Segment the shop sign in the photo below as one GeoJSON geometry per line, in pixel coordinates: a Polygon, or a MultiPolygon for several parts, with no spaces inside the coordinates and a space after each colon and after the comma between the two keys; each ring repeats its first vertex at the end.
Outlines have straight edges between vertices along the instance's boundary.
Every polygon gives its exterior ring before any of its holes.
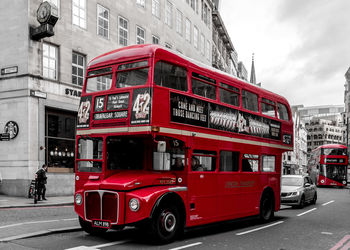
{"type": "Polygon", "coordinates": [[[4,129],[5,134],[9,134],[10,135],[6,135],[2,134],[3,138],[5,138],[9,137],[9,139],[13,139],[16,138],[19,132],[19,127],[17,123],[13,121],[8,121],[5,126],[4,129]]]}
{"type": "Polygon", "coordinates": [[[18,66],[11,66],[13,67],[2,68],[1,71],[1,75],[5,75],[10,74],[18,73],[18,66]]]}
{"type": "Polygon", "coordinates": [[[81,97],[81,93],[82,93],[81,91],[69,88],[65,88],[65,95],[67,95],[75,97],[81,97]]]}

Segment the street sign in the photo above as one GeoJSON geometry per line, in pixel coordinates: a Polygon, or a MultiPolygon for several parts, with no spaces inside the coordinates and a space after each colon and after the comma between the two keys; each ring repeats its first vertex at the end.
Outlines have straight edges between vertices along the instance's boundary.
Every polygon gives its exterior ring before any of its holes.
{"type": "Polygon", "coordinates": [[[0,133],[0,141],[9,141],[10,139],[10,133],[0,133]]]}

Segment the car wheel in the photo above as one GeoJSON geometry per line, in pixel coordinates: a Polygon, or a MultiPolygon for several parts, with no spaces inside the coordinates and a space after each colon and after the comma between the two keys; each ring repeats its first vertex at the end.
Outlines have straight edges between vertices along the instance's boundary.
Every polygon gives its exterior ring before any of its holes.
{"type": "Polygon", "coordinates": [[[103,228],[93,227],[91,223],[83,220],[80,216],[79,218],[79,222],[82,229],[86,232],[92,235],[100,235],[106,232],[108,229],[103,228]]]}
{"type": "Polygon", "coordinates": [[[271,220],[274,216],[274,202],[272,197],[268,194],[264,194],[260,202],[260,219],[262,222],[266,222],[271,220]]]}
{"type": "Polygon", "coordinates": [[[311,204],[316,204],[317,198],[317,193],[315,192],[314,196],[311,202],[311,204]]]}
{"type": "Polygon", "coordinates": [[[303,194],[299,203],[299,208],[303,208],[305,205],[305,197],[303,194]]]}

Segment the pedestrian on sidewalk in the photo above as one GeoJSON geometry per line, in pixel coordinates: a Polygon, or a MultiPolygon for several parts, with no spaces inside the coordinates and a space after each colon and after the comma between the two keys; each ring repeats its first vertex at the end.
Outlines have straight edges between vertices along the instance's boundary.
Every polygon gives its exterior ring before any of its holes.
{"type": "Polygon", "coordinates": [[[43,164],[41,169],[39,169],[36,173],[36,179],[38,187],[38,201],[42,200],[46,200],[45,194],[46,192],[47,177],[46,174],[48,166],[45,164],[43,164]]]}

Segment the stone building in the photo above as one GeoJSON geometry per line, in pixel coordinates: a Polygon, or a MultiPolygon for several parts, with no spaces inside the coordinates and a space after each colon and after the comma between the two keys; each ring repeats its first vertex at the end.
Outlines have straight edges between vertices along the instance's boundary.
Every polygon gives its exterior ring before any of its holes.
{"type": "MultiPolygon", "coordinates": [[[[0,140],[0,175],[2,179],[0,186],[0,193],[19,196],[26,195],[30,181],[38,168],[46,162],[49,166],[47,195],[58,195],[73,194],[74,188],[75,133],[77,111],[87,63],[99,54],[127,45],[147,43],[161,44],[207,65],[212,65],[213,51],[217,50],[213,41],[213,18],[220,16],[216,9],[220,1],[198,0],[175,1],[171,0],[134,0],[130,1],[84,0],[53,0],[47,1],[57,7],[58,20],[53,29],[55,35],[38,39],[33,35],[33,30],[39,26],[37,15],[45,15],[45,11],[37,11],[43,0],[21,0],[15,1],[3,0],[1,4],[7,8],[0,8],[0,19],[2,24],[0,28],[0,70],[0,134],[10,134],[10,140],[0,140]]],[[[225,29],[220,35],[222,43],[220,57],[225,66],[224,71],[237,75],[237,54],[225,29]]],[[[215,26],[214,31],[224,26],[220,18],[220,27],[215,26]]]]}

